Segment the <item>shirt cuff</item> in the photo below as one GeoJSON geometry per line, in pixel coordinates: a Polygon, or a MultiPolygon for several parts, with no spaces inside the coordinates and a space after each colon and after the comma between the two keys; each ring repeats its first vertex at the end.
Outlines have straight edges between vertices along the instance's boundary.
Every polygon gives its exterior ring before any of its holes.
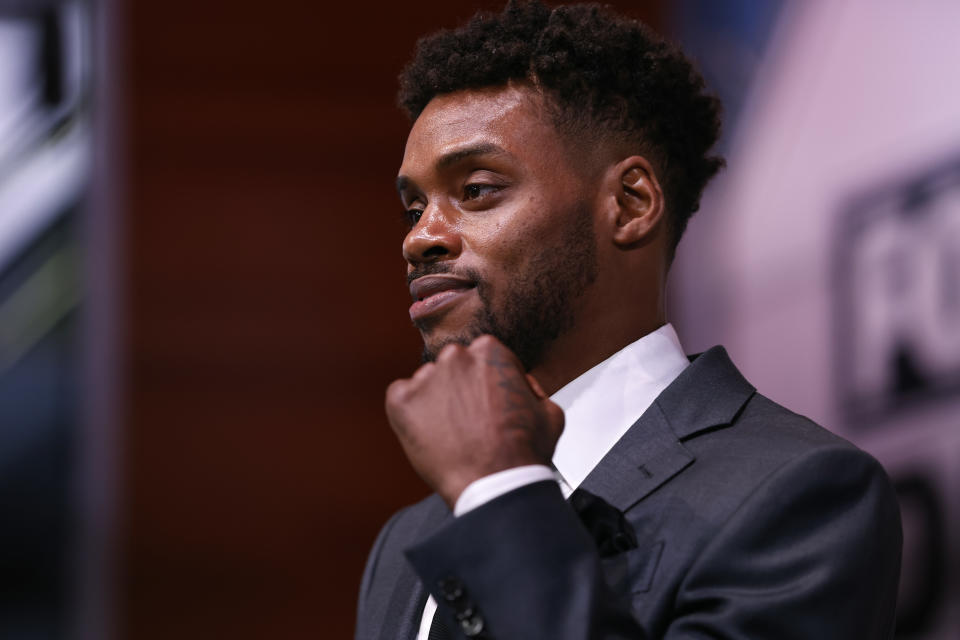
{"type": "Polygon", "coordinates": [[[453,512],[455,516],[460,516],[492,500],[513,490],[529,484],[546,480],[557,480],[553,469],[545,465],[526,465],[508,469],[494,473],[476,480],[467,486],[456,501],[453,512]]]}

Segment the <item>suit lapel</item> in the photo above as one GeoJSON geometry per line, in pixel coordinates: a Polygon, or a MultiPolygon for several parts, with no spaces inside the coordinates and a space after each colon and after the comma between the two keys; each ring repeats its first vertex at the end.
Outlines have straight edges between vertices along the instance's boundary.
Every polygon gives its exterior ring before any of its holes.
{"type": "MultiPolygon", "coordinates": [[[[420,625],[422,613],[427,599],[427,593],[410,564],[404,558],[401,562],[401,568],[390,599],[379,635],[379,640],[415,640],[420,625]]],[[[425,514],[421,523],[416,529],[416,534],[412,539],[421,539],[443,526],[446,520],[453,517],[451,513],[437,496],[425,514]]]]}
{"type": "Polygon", "coordinates": [[[673,434],[660,410],[653,404],[604,457],[583,482],[584,489],[602,498],[623,512],[693,462],[694,457],[673,434]]]}
{"type": "Polygon", "coordinates": [[[650,407],[624,435],[584,480],[583,489],[601,497],[624,512],[695,461],[694,457],[682,443],[705,431],[729,425],[755,390],[737,370],[722,347],[715,347],[693,359],[692,364],[665,389],[650,407]]]}

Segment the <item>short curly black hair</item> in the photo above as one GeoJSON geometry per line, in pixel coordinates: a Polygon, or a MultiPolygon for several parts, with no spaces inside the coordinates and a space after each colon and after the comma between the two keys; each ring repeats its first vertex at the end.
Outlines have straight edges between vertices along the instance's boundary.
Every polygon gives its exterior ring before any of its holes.
{"type": "Polygon", "coordinates": [[[527,82],[550,98],[560,130],[591,131],[635,143],[654,163],[666,197],[671,256],[693,213],[697,210],[704,187],[725,163],[721,157],[709,154],[720,133],[720,101],[706,91],[702,76],[678,47],[670,44],[641,22],[626,18],[596,3],[561,6],[551,9],[537,0],[511,0],[500,13],[478,12],[463,26],[454,30],[442,30],[419,39],[414,57],[401,72],[398,101],[414,121],[435,96],[461,90],[494,87],[513,81],[527,82]]]}

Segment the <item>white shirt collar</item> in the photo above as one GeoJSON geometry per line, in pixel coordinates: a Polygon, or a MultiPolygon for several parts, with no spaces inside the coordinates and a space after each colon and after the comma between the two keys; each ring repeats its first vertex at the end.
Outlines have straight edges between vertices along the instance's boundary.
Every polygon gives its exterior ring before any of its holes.
{"type": "Polygon", "coordinates": [[[558,442],[552,461],[562,479],[561,486],[566,494],[578,487],[592,470],[621,437],[652,404],[657,397],[689,364],[675,331],[670,324],[666,324],[627,346],[581,375],[550,396],[565,411],[565,428],[558,442]]]}

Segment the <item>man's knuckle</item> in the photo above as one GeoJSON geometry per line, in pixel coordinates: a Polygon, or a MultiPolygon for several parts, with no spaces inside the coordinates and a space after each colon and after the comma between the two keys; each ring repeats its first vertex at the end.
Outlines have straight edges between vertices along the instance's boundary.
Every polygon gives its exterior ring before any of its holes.
{"type": "Polygon", "coordinates": [[[430,376],[435,367],[435,364],[431,362],[423,365],[417,369],[411,379],[412,381],[416,381],[418,382],[430,376]]]}
{"type": "Polygon", "coordinates": [[[388,406],[393,406],[402,403],[406,398],[409,391],[409,383],[404,380],[396,380],[387,387],[386,394],[386,402],[388,406]]]}
{"type": "Polygon", "coordinates": [[[401,392],[399,390],[397,387],[397,383],[393,382],[387,387],[387,391],[384,395],[384,399],[386,402],[388,407],[391,405],[396,403],[397,398],[397,394],[401,392]]]}
{"type": "Polygon", "coordinates": [[[479,349],[490,349],[498,344],[496,338],[489,334],[483,334],[474,340],[470,345],[479,349]]]}
{"type": "Polygon", "coordinates": [[[446,362],[456,357],[463,349],[462,345],[455,343],[449,343],[441,349],[437,357],[437,362],[446,362]]]}

